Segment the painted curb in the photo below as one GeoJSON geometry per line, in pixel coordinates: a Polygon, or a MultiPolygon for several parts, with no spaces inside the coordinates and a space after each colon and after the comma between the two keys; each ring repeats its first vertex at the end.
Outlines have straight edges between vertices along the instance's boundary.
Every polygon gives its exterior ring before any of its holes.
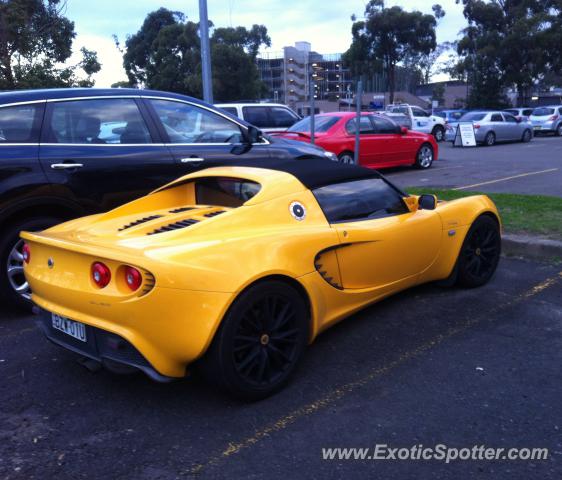
{"type": "Polygon", "coordinates": [[[503,254],[511,256],[519,256],[538,259],[547,259],[558,258],[562,259],[562,241],[555,240],[539,237],[526,235],[504,234],[502,237],[502,250],[503,254]]]}

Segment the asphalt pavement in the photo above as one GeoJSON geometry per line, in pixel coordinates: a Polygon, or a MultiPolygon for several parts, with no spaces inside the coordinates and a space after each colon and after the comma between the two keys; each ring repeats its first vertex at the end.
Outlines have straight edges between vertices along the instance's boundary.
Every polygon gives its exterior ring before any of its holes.
{"type": "Polygon", "coordinates": [[[290,385],[276,396],[258,403],[242,404],[213,391],[195,377],[169,384],[157,384],[142,375],[117,376],[106,371],[91,372],[77,363],[75,356],[47,342],[34,324],[33,316],[0,311],[0,479],[105,479],[248,478],[252,479],[377,478],[414,479],[562,479],[562,267],[503,258],[492,282],[481,288],[469,290],[426,285],[401,293],[359,313],[322,334],[308,350],[303,363],[290,385]],[[432,446],[440,443],[454,448],[471,446],[549,448],[547,460],[459,460],[446,463],[435,460],[322,460],[322,447],[371,447],[383,443],[393,447],[432,446]]]}
{"type": "Polygon", "coordinates": [[[439,144],[440,153],[439,158],[429,170],[417,170],[410,167],[403,167],[382,171],[386,176],[402,188],[414,187],[454,188],[473,191],[547,195],[562,197],[562,137],[546,136],[538,136],[528,143],[510,143],[500,144],[490,147],[481,146],[466,148],[453,147],[450,142],[443,142],[439,144]]]}

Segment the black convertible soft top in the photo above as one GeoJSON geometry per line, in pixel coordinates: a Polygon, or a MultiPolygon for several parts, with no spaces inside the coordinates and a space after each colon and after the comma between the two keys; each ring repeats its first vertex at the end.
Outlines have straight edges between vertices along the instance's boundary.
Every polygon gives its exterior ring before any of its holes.
{"type": "Polygon", "coordinates": [[[242,159],[238,160],[213,160],[205,162],[205,167],[209,168],[221,166],[239,166],[261,168],[281,171],[286,172],[294,176],[304,185],[309,189],[313,189],[332,184],[337,183],[368,178],[381,178],[381,176],[377,171],[356,165],[343,164],[327,159],[305,158],[307,159],[293,159],[281,160],[277,159],[249,160],[242,159]]]}

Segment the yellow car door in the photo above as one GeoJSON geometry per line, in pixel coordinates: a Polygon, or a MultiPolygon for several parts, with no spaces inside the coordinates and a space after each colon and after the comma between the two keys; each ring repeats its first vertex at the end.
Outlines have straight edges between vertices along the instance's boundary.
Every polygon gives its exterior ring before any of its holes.
{"type": "Polygon", "coordinates": [[[337,231],[340,245],[336,250],[343,289],[379,289],[383,292],[402,288],[415,282],[419,274],[428,268],[435,260],[439,251],[442,233],[442,224],[439,214],[433,210],[420,210],[410,211],[403,198],[404,194],[380,177],[370,178],[326,186],[315,190],[314,193],[332,228],[337,231]]]}

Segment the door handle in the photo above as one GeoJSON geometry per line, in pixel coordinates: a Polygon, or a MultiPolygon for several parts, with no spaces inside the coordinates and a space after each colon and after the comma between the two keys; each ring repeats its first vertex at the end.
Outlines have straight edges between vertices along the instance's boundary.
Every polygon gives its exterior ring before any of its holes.
{"type": "Polygon", "coordinates": [[[54,163],[56,164],[51,164],[51,168],[55,170],[62,170],[73,169],[82,168],[84,165],[80,163],[54,163]]]}
{"type": "Polygon", "coordinates": [[[198,157],[188,157],[186,158],[181,158],[180,161],[182,163],[197,163],[202,162],[206,159],[198,157]]]}

